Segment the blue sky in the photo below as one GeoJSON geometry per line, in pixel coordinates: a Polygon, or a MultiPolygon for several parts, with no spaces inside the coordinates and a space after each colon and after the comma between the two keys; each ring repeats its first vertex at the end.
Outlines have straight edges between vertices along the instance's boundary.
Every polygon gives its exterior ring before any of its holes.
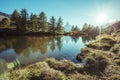
{"type": "Polygon", "coordinates": [[[11,14],[14,10],[15,9],[17,9],[19,12],[22,8],[26,8],[30,14],[32,12],[38,14],[42,11],[44,11],[46,14],[48,19],[48,21],[51,16],[55,16],[57,19],[60,15],[63,19],[65,25],[66,22],[68,22],[73,25],[78,25],[80,27],[85,23],[96,25],[100,25],[95,21],[98,19],[96,19],[99,15],[100,14],[105,13],[107,16],[106,23],[110,21],[119,20],[120,18],[120,0],[0,0],[0,11],[3,12],[11,14]]]}

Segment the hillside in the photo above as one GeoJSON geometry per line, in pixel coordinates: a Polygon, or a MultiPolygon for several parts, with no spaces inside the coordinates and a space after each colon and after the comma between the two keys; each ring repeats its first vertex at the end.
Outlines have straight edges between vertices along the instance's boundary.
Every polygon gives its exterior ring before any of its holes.
{"type": "Polygon", "coordinates": [[[105,29],[104,30],[105,33],[111,34],[118,31],[119,29],[120,31],[120,21],[118,21],[114,23],[109,26],[105,29]]]}
{"type": "Polygon", "coordinates": [[[10,17],[10,15],[6,13],[0,12],[0,22],[3,18],[7,17],[10,17]]]}

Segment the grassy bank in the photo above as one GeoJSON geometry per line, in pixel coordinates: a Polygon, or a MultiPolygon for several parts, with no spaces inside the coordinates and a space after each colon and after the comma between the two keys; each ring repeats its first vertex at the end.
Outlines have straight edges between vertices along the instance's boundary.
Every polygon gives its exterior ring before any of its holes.
{"type": "Polygon", "coordinates": [[[78,53],[77,59],[81,62],[83,60],[85,61],[84,70],[88,73],[86,74],[90,74],[93,75],[98,76],[103,80],[120,80],[120,34],[119,36],[120,32],[118,31],[117,33],[113,33],[110,35],[103,34],[103,35],[96,37],[96,39],[95,40],[90,42],[86,44],[86,47],[81,49],[81,53],[79,55],[78,53]]]}
{"type": "MultiPolygon", "coordinates": [[[[93,66],[94,62],[88,63],[88,62],[87,60],[86,66],[82,66],[75,64],[70,61],[64,60],[58,61],[54,59],[47,59],[47,60],[33,64],[30,65],[26,67],[15,70],[8,72],[5,73],[0,76],[0,79],[3,80],[99,80],[97,79],[106,80],[119,80],[120,78],[120,66],[114,63],[115,64],[108,64],[104,65],[100,64],[101,65],[97,66],[98,64],[93,66]],[[97,70],[100,69],[104,71],[104,72],[97,70]],[[101,68],[97,68],[97,67],[101,66],[101,68]],[[102,68],[105,67],[104,70],[102,68]],[[99,76],[98,74],[99,72],[99,76]]],[[[89,58],[89,62],[91,61],[90,59],[92,58],[89,58]]]]}
{"type": "Polygon", "coordinates": [[[96,37],[96,39],[94,41],[87,43],[85,48],[81,49],[81,53],[79,54],[78,54],[77,58],[80,62],[83,61],[84,61],[84,65],[79,65],[67,60],[60,60],[60,61],[53,59],[47,59],[44,61],[32,64],[23,68],[18,69],[7,72],[1,75],[0,76],[0,80],[120,80],[120,36],[120,32],[119,32],[109,35],[103,34],[103,35],[96,37]]]}
{"type": "Polygon", "coordinates": [[[1,75],[0,79],[3,80],[78,80],[82,79],[80,80],[85,80],[89,79],[94,80],[92,79],[96,80],[96,77],[95,76],[91,76],[83,72],[83,67],[73,63],[70,61],[64,60],[58,61],[54,59],[48,59],[42,62],[40,62],[33,64],[32,64],[26,67],[19,69],[8,72],[1,75]]]}

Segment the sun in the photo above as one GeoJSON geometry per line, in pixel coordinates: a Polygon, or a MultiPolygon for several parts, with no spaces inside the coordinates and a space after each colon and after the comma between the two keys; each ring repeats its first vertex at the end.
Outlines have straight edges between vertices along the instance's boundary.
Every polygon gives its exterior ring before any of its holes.
{"type": "Polygon", "coordinates": [[[102,24],[106,22],[108,17],[106,13],[101,12],[101,13],[98,14],[96,18],[96,22],[99,24],[102,24]]]}

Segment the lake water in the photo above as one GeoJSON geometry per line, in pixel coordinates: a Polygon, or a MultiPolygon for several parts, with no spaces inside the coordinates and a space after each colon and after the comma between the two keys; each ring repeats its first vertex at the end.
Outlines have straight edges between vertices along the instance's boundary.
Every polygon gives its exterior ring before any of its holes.
{"type": "Polygon", "coordinates": [[[36,62],[44,60],[47,58],[54,58],[58,60],[65,59],[69,60],[75,63],[79,63],[78,62],[76,59],[77,54],[80,53],[80,49],[84,47],[84,44],[85,40],[80,37],[61,36],[25,36],[23,37],[13,37],[1,38],[0,41],[0,69],[2,69],[1,72],[3,72],[7,67],[10,68],[22,65],[27,65],[36,62]]]}

